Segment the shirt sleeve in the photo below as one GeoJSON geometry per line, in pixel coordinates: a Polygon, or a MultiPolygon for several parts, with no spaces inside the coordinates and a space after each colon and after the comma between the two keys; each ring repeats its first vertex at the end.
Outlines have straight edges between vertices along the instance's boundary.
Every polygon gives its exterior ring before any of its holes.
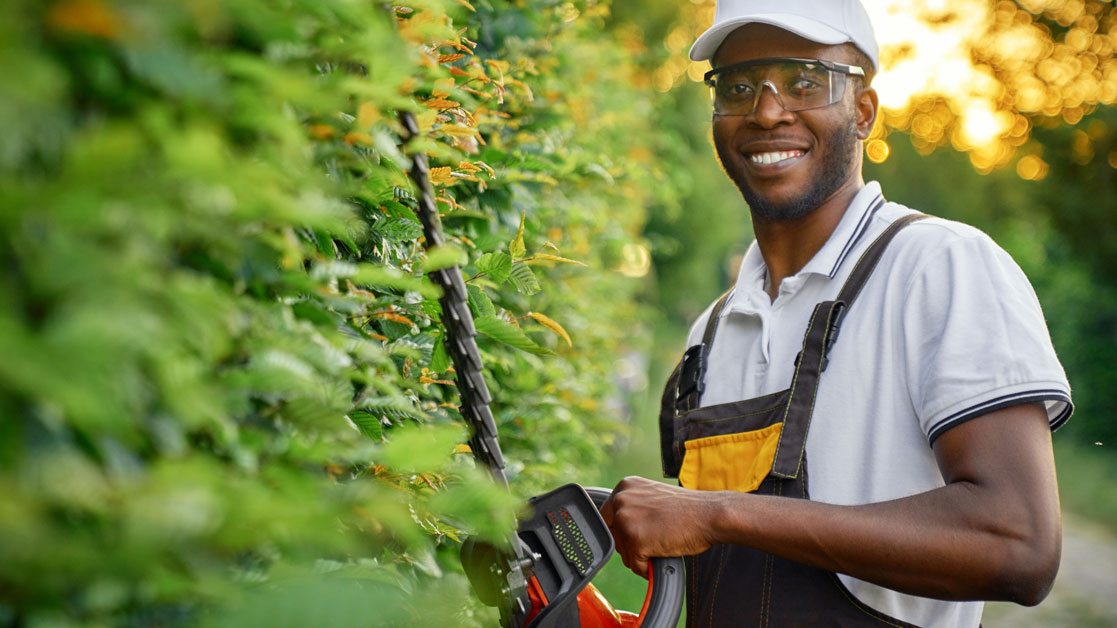
{"type": "Polygon", "coordinates": [[[1044,402],[1052,430],[1067,421],[1073,409],[1067,377],[1057,358],[1035,292],[1017,264],[985,234],[976,230],[955,232],[919,262],[911,276],[904,306],[902,337],[909,392],[923,430],[932,445],[939,435],[962,423],[997,409],[1028,402],[1044,402]]]}

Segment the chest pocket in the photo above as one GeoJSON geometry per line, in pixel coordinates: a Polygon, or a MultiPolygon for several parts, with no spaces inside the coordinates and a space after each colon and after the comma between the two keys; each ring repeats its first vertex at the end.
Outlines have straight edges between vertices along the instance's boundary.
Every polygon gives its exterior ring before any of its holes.
{"type": "Polygon", "coordinates": [[[754,492],[769,474],[772,468],[783,423],[777,423],[761,429],[692,439],[684,442],[685,452],[678,476],[680,484],[687,488],[711,491],[729,490],[743,492],[754,492]]]}

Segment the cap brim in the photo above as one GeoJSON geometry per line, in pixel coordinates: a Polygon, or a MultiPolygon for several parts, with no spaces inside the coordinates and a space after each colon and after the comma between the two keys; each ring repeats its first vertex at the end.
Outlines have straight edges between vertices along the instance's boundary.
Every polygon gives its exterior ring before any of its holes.
{"type": "Polygon", "coordinates": [[[689,51],[689,58],[694,61],[701,61],[710,59],[727,36],[733,31],[747,23],[764,23],[786,30],[811,41],[829,45],[841,44],[849,41],[849,36],[823,23],[796,15],[782,14],[760,14],[732,19],[712,27],[699,36],[689,51]]]}

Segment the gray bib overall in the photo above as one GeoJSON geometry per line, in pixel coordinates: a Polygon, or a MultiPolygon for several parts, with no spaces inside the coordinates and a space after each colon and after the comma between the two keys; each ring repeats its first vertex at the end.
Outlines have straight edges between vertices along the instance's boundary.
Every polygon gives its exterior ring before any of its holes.
{"type": "MultiPolygon", "coordinates": [[[[808,500],[808,467],[805,448],[819,377],[827,365],[827,354],[838,333],[843,316],[855,300],[892,238],[905,226],[927,216],[915,214],[897,220],[862,254],[836,299],[816,305],[797,358],[790,388],[762,397],[699,408],[707,356],[728,294],[719,300],[710,314],[701,344],[689,348],[668,381],[662,400],[660,419],[661,453],[666,477],[677,477],[683,487],[701,490],[732,490],[808,500]]],[[[686,560],[687,628],[708,627],[890,626],[915,628],[910,624],[885,615],[859,602],[833,573],[743,546],[721,544],[686,560]]]]}

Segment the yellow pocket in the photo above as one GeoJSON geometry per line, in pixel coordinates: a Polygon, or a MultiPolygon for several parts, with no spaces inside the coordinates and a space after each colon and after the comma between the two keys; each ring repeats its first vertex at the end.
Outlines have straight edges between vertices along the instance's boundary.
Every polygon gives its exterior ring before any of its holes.
{"type": "Polygon", "coordinates": [[[760,430],[702,438],[686,441],[683,463],[678,476],[683,487],[701,490],[730,490],[749,492],[756,490],[771,470],[782,426],[781,422],[760,430]]]}

